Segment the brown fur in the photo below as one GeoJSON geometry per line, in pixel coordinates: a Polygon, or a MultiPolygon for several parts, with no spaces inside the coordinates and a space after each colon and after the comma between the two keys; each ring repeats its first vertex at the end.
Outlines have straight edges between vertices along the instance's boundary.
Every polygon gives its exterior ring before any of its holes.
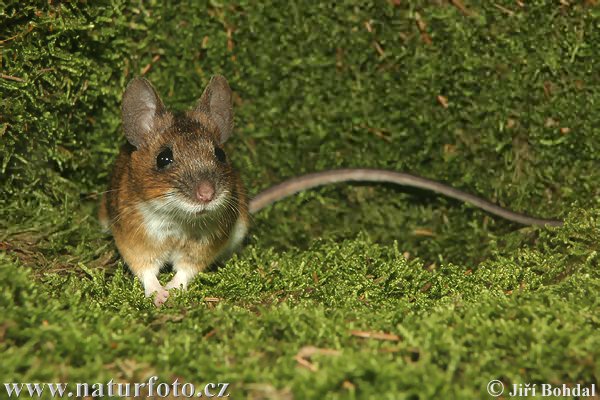
{"type": "MultiPolygon", "coordinates": [[[[228,159],[223,163],[216,158],[214,149],[221,141],[222,133],[209,113],[196,110],[177,116],[165,111],[153,119],[152,127],[144,137],[143,145],[136,147],[129,143],[122,146],[114,167],[108,190],[101,200],[99,215],[101,221],[112,233],[119,252],[133,273],[142,280],[146,271],[157,271],[163,263],[172,262],[177,271],[182,269],[194,274],[203,270],[225,251],[237,221],[248,226],[248,205],[244,187],[238,173],[233,168],[228,159]],[[163,205],[170,201],[183,202],[191,206],[196,206],[195,187],[201,180],[208,180],[214,183],[216,200],[223,193],[225,205],[215,209],[192,213],[176,208],[163,214],[161,210],[170,210],[178,205],[163,205]],[[163,171],[157,167],[157,155],[167,147],[171,149],[175,162],[163,171]],[[164,220],[164,225],[172,227],[173,234],[160,232],[164,220]],[[148,224],[146,218],[150,218],[158,227],[157,231],[148,231],[154,224],[148,224]],[[156,202],[157,215],[145,209],[153,209],[156,202]]],[[[136,140],[141,136],[136,132],[136,140]]]]}

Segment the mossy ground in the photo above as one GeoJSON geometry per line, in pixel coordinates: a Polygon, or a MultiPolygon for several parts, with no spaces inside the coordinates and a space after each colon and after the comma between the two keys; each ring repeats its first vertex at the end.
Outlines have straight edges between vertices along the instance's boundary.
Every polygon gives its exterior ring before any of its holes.
{"type": "Polygon", "coordinates": [[[1,55],[0,166],[2,172],[0,282],[0,381],[142,382],[155,373],[162,381],[231,382],[232,398],[486,398],[486,382],[591,384],[600,382],[600,273],[599,269],[600,93],[600,11],[595,1],[469,2],[338,2],[332,4],[259,2],[114,2],[107,3],[0,2],[1,55]],[[236,132],[227,149],[252,194],[295,174],[337,167],[366,166],[401,170],[436,179],[531,215],[569,219],[562,229],[523,228],[429,193],[376,185],[335,186],[301,194],[258,214],[244,251],[218,269],[201,274],[188,292],[172,297],[165,307],[156,310],[119,259],[110,238],[100,232],[94,213],[120,142],[119,100],[127,80],[142,73],[153,82],[169,106],[181,109],[193,103],[213,72],[225,74],[235,92],[236,132]]]}

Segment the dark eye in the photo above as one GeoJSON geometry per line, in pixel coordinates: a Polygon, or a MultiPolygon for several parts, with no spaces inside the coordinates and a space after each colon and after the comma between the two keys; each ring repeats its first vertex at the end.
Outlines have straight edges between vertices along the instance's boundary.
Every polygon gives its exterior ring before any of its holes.
{"type": "Polygon", "coordinates": [[[226,161],[226,155],[224,151],[219,147],[215,146],[214,151],[216,158],[220,161],[218,162],[225,163],[226,161]]]}
{"type": "Polygon", "coordinates": [[[156,164],[158,169],[161,170],[165,169],[168,166],[174,161],[172,150],[170,148],[166,148],[159,153],[156,160],[156,164]]]}

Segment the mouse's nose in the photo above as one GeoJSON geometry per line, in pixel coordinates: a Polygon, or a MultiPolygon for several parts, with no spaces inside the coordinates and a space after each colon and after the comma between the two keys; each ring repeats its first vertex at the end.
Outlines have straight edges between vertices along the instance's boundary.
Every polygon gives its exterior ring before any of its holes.
{"type": "Polygon", "coordinates": [[[208,203],[213,200],[215,191],[214,185],[208,181],[204,181],[199,183],[196,189],[196,199],[202,203],[208,203]]]}

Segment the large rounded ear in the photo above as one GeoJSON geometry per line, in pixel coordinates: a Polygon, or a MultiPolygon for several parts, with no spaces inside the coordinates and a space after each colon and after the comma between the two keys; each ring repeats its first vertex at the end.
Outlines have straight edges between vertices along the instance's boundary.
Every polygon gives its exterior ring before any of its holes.
{"type": "Polygon", "coordinates": [[[157,93],[149,81],[143,78],[134,78],[129,83],[124,93],[122,103],[122,120],[125,135],[130,144],[138,148],[147,142],[149,136],[155,126],[156,117],[163,113],[165,110],[164,106],[157,93]]]}
{"type": "Polygon", "coordinates": [[[222,75],[214,75],[211,79],[193,112],[200,112],[209,116],[216,124],[219,130],[220,136],[220,144],[224,143],[232,133],[233,125],[232,93],[227,81],[222,75]]]}

